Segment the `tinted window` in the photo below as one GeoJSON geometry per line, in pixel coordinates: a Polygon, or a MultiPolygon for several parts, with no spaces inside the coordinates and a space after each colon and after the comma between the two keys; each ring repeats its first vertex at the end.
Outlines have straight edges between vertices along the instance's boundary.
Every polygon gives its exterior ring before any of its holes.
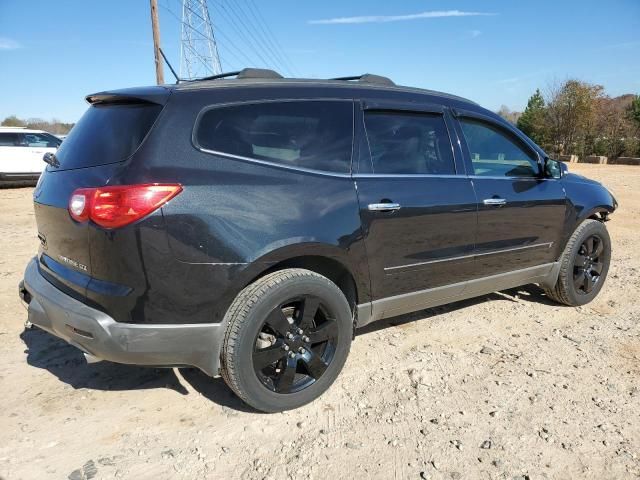
{"type": "Polygon", "coordinates": [[[374,173],[389,174],[455,174],[455,170],[451,145],[443,117],[435,114],[420,114],[377,112],[365,112],[365,119],[366,129],[370,147],[374,173]]]}
{"type": "Polygon", "coordinates": [[[498,176],[533,177],[538,175],[538,163],[534,157],[500,129],[479,121],[468,119],[461,119],[461,124],[471,157],[475,175],[488,176],[498,176]]]}
{"type": "Polygon", "coordinates": [[[204,149],[293,166],[335,172],[348,173],[350,169],[353,125],[353,107],[351,102],[339,101],[294,101],[239,105],[211,109],[204,113],[198,125],[196,138],[200,146],[204,149]]]}
{"type": "Polygon", "coordinates": [[[48,134],[29,133],[25,133],[24,136],[27,146],[32,147],[57,148],[61,142],[60,139],[48,134]]]}
{"type": "Polygon", "coordinates": [[[7,132],[5,133],[0,133],[0,146],[24,146],[24,143],[22,139],[22,134],[16,133],[11,133],[7,132]]]}
{"type": "Polygon", "coordinates": [[[67,169],[88,167],[123,161],[135,152],[152,126],[162,107],[154,104],[128,104],[112,105],[107,104],[90,107],[61,144],[56,154],[61,165],[59,169],[67,169]]]}

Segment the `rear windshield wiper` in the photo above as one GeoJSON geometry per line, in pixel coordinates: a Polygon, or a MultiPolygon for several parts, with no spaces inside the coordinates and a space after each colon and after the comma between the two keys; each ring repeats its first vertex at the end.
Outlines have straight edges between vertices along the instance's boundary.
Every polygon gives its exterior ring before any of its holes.
{"type": "Polygon", "coordinates": [[[46,152],[43,157],[43,161],[55,168],[57,168],[61,165],[55,154],[51,152],[46,152]]]}

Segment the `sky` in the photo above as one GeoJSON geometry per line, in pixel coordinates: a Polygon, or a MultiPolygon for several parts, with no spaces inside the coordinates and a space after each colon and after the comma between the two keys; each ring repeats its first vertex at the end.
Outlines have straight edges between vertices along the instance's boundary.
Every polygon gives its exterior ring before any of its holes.
{"type": "MultiPolygon", "coordinates": [[[[275,66],[288,75],[322,78],[370,73],[386,75],[399,84],[438,90],[467,97],[494,111],[502,105],[521,111],[536,88],[543,89],[552,82],[573,78],[603,85],[610,96],[640,92],[640,0],[407,0],[403,1],[345,0],[302,1],[298,0],[208,0],[224,72],[247,66],[275,66]],[[262,18],[268,27],[262,37],[258,22],[262,18]]],[[[148,0],[0,0],[0,119],[11,114],[75,122],[86,108],[84,96],[97,91],[155,83],[152,35],[148,0]]],[[[176,69],[180,63],[180,0],[158,0],[162,47],[176,69]]],[[[165,81],[173,82],[171,74],[165,66],[165,81]]]]}

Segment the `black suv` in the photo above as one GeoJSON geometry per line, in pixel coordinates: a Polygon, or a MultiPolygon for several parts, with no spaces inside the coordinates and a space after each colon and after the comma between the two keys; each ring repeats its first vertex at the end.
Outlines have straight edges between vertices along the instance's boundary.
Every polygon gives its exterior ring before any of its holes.
{"type": "Polygon", "coordinates": [[[163,366],[195,366],[213,377],[219,373],[242,399],[260,411],[278,411],[298,407],[320,396],[333,382],[345,363],[356,328],[377,320],[525,284],[539,283],[551,298],[567,305],[583,305],[595,297],[605,281],[611,254],[610,238],[603,223],[618,205],[609,191],[598,183],[570,173],[513,126],[477,104],[452,95],[398,86],[387,78],[373,75],[325,80],[283,78],[269,70],[246,69],[240,72],[176,85],[110,91],[87,96],[90,107],[55,154],[44,159],[49,163],[33,194],[40,249],[26,269],[19,296],[28,304],[28,321],[80,348],[91,362],[100,359],[124,363],[163,366]]]}

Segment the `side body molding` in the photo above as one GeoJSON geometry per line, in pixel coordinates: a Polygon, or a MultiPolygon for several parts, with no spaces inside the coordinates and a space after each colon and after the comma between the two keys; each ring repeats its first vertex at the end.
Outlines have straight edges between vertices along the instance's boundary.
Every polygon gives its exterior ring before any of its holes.
{"type": "Polygon", "coordinates": [[[536,283],[551,286],[555,284],[559,270],[559,261],[541,265],[444,286],[381,299],[358,305],[357,315],[358,315],[357,327],[361,327],[375,321],[445,304],[487,294],[492,292],[527,284],[536,283]]]}

